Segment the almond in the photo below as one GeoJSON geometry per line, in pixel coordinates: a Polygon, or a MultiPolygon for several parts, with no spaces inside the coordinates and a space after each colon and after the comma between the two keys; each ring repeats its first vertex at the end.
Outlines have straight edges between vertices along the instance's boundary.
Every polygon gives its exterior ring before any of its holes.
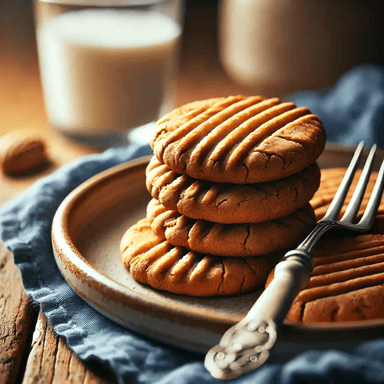
{"type": "Polygon", "coordinates": [[[37,168],[49,162],[49,158],[47,153],[45,140],[34,130],[15,130],[0,137],[0,167],[4,173],[11,176],[35,171],[37,168]]]}

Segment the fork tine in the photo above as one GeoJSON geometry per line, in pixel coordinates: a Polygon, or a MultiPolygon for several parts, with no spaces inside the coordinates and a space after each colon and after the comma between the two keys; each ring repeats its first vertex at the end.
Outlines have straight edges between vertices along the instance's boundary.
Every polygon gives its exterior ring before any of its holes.
{"type": "Polygon", "coordinates": [[[373,225],[382,197],[384,189],[384,161],[383,161],[379,170],[375,185],[374,187],[366,208],[364,213],[361,219],[358,224],[359,229],[369,229],[373,225]]]}
{"type": "Polygon", "coordinates": [[[352,223],[356,216],[359,210],[369,179],[372,169],[373,161],[377,147],[375,143],[372,147],[370,151],[365,164],[359,180],[351,199],[349,203],[345,213],[339,223],[352,223]]]}
{"type": "Polygon", "coordinates": [[[357,147],[350,163],[339,187],[327,211],[327,212],[322,220],[336,220],[339,213],[342,207],[355,173],[358,163],[361,154],[364,147],[364,143],[362,140],[357,147]]]}

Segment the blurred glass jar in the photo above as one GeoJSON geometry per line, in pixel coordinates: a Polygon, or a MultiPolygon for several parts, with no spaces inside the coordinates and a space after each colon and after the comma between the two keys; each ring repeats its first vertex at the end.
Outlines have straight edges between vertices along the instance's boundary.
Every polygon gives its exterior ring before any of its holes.
{"type": "Polygon", "coordinates": [[[145,126],[173,108],[174,88],[179,61],[180,39],[182,32],[183,0],[34,0],[36,32],[40,72],[48,119],[52,127],[80,140],[109,147],[117,144],[126,137],[127,132],[135,128],[145,126]]]}
{"type": "Polygon", "coordinates": [[[380,26],[379,15],[380,1],[372,0],[359,1],[353,0],[221,0],[219,12],[219,34],[221,63],[229,76],[239,83],[247,86],[257,93],[280,95],[296,90],[319,89],[332,85],[340,75],[357,64],[365,62],[376,62],[379,58],[378,48],[379,44],[378,38],[380,26]]]}

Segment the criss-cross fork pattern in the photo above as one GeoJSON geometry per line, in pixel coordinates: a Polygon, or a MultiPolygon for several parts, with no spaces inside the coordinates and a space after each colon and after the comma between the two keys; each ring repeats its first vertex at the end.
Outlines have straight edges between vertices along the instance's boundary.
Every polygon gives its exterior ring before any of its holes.
{"type": "Polygon", "coordinates": [[[376,151],[376,144],[371,148],[360,177],[351,199],[342,218],[337,221],[356,171],[365,144],[361,142],[357,147],[349,166],[324,218],[319,221],[314,229],[296,249],[287,253],[281,262],[277,264],[273,281],[264,291],[245,317],[226,332],[219,343],[206,354],[205,365],[213,377],[224,380],[234,378],[260,367],[269,358],[269,352],[275,344],[277,337],[277,329],[282,323],[299,291],[307,287],[310,275],[313,268],[312,253],[315,245],[321,235],[331,228],[336,227],[346,228],[359,231],[367,231],[372,227],[380,204],[384,188],[384,160],[382,163],[377,176],[376,182],[362,217],[358,220],[357,215],[369,181],[373,166],[373,162],[376,151]]]}

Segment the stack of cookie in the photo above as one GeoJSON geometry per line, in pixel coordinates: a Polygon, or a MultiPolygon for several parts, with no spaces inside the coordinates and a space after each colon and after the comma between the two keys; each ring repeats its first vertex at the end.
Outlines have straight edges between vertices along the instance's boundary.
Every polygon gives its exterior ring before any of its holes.
{"type": "Polygon", "coordinates": [[[160,120],[151,143],[154,155],[147,169],[147,188],[153,198],[148,205],[146,217],[127,230],[121,242],[122,261],[137,281],[148,284],[154,288],[176,293],[198,296],[239,294],[262,286],[271,270],[286,250],[298,244],[316,224],[314,213],[309,201],[320,185],[320,171],[316,163],[325,146],[325,134],[321,121],[306,108],[297,108],[294,103],[283,103],[276,98],[234,96],[191,103],[175,110],[160,120]]]}

